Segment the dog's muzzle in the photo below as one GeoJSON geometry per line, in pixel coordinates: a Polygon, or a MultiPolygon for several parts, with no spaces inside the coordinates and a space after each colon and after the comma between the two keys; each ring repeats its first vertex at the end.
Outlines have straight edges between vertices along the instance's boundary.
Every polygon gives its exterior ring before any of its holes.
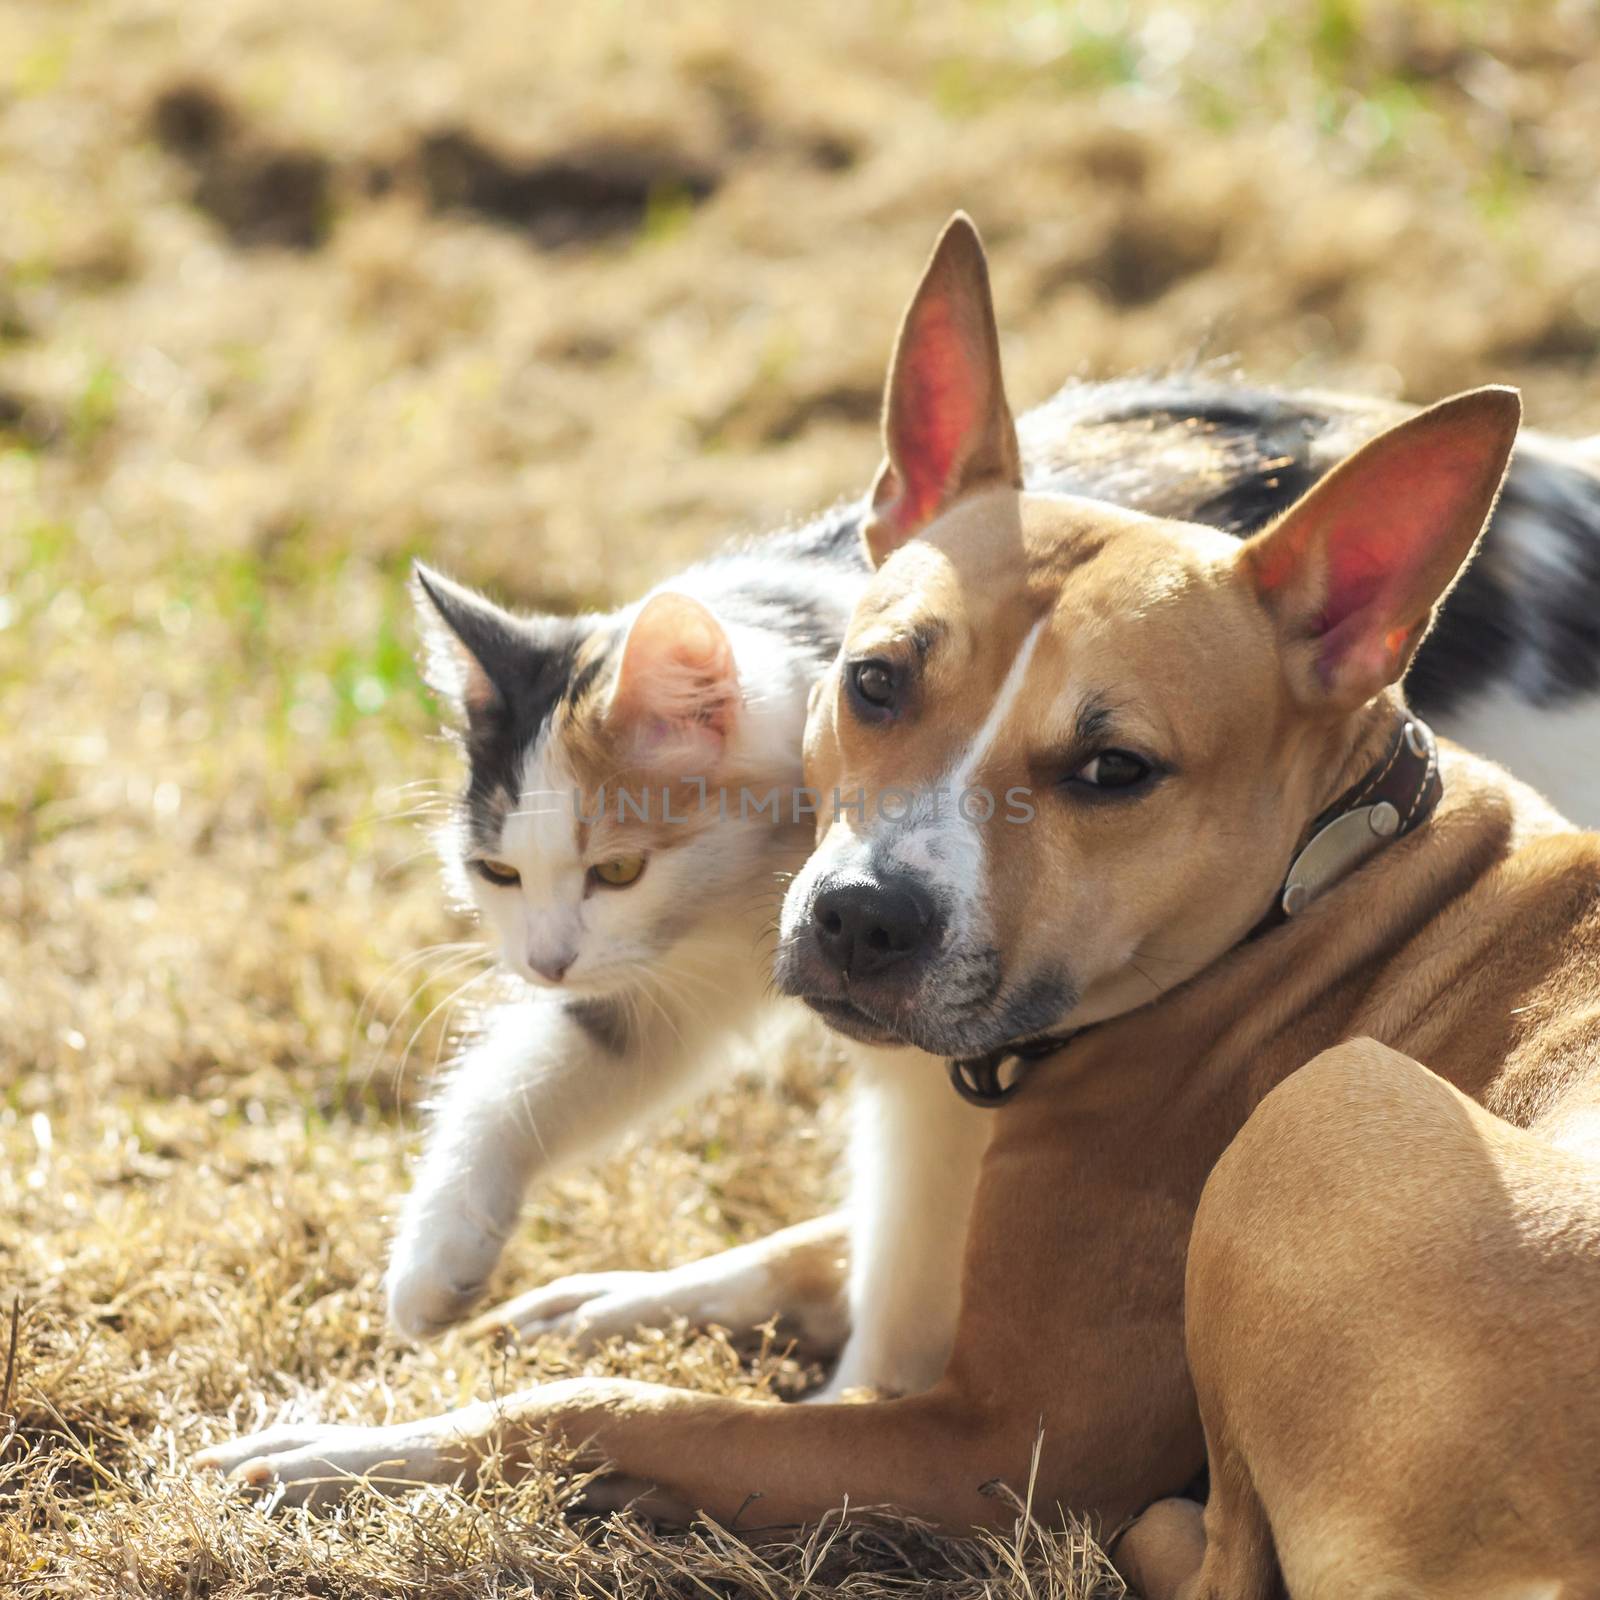
{"type": "Polygon", "coordinates": [[[779,956],[778,986],[801,999],[839,1031],[869,1042],[891,1042],[901,1037],[905,1011],[926,975],[927,963],[941,951],[945,922],[930,892],[908,874],[885,875],[858,869],[829,874],[816,886],[804,919],[779,956]]]}

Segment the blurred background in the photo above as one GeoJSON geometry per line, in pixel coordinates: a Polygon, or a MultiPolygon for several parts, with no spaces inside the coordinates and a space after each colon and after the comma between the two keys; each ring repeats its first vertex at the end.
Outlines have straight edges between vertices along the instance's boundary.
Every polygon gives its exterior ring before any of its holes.
{"type": "MultiPolygon", "coordinates": [[[[946,214],[967,207],[989,241],[1012,403],[1022,410],[1067,380],[1213,360],[1263,381],[1429,399],[1481,380],[1522,384],[1536,426],[1600,432],[1600,7],[1585,0],[1081,0],[813,0],[804,7],[418,0],[5,0],[0,7],[0,1301],[26,1305],[9,1401],[33,1452],[0,1448],[0,1554],[54,1593],[180,1593],[202,1545],[232,1582],[279,1533],[223,1538],[220,1505],[171,1477],[178,1451],[312,1390],[323,1413],[362,1416],[484,1390],[486,1355],[415,1355],[386,1342],[376,1290],[386,1212],[413,1142],[410,1105],[448,1044],[454,988],[479,970],[457,941],[418,828],[456,767],[414,673],[407,568],[415,554],[518,604],[566,609],[622,601],[722,537],[791,522],[870,481],[882,374],[897,317],[946,214]],[[140,1509],[184,1494],[189,1523],[140,1509]]],[[[665,1264],[812,1212],[828,1197],[837,1135],[825,1062],[776,1089],[730,1094],[630,1160],[540,1196],[511,1268],[519,1282],[571,1267],[665,1264]]],[[[694,1343],[612,1353],[613,1369],[738,1384],[780,1382],[694,1343]]],[[[368,1593],[350,1553],[299,1553],[326,1593],[368,1593]]]]}

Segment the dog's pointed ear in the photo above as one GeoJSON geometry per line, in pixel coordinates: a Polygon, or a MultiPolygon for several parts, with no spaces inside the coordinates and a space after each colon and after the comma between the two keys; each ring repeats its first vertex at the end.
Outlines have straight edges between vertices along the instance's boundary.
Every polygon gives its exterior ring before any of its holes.
{"type": "Polygon", "coordinates": [[[413,569],[415,605],[424,640],[423,675],[426,683],[472,722],[492,714],[502,703],[505,682],[518,656],[525,657],[530,649],[516,618],[483,596],[416,562],[413,569]]]}
{"type": "Polygon", "coordinates": [[[976,229],[966,214],[956,213],[942,233],[897,335],[885,397],[883,423],[886,458],[876,480],[864,537],[874,567],[961,496],[979,487],[1022,487],[1020,454],[1015,427],[1003,389],[999,344],[985,255],[976,229]]]}
{"type": "Polygon", "coordinates": [[[1351,710],[1401,678],[1431,622],[1434,611],[1467,561],[1494,507],[1521,420],[1520,396],[1512,387],[1486,387],[1447,399],[1386,431],[1345,460],[1270,527],[1244,544],[1238,556],[1241,569],[1274,620],[1292,691],[1307,706],[1351,710]]]}
{"type": "Polygon", "coordinates": [[[661,591],[645,601],[628,630],[606,713],[607,725],[627,740],[636,758],[656,767],[689,771],[697,764],[715,760],[721,753],[736,719],[740,702],[739,676],[732,646],[720,622],[702,603],[678,591],[661,591]]]}

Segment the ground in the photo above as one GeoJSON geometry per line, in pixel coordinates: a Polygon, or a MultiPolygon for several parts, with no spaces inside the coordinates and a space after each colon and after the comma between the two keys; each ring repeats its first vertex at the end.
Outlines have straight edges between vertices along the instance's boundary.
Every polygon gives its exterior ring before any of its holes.
{"type": "MultiPolygon", "coordinates": [[[[452,1339],[420,1351],[386,1334],[377,1286],[389,1217],[417,1139],[416,1106],[475,990],[473,930],[443,904],[421,827],[457,772],[414,671],[406,567],[415,554],[523,604],[570,609],[624,598],[723,536],[779,525],[869,481],[880,379],[896,315],[944,216],[965,205],[989,236],[1013,401],[1032,404],[1066,378],[1226,356],[1260,379],[1431,397],[1480,380],[1522,383],[1534,421],[1559,430],[1600,431],[1600,228],[1592,166],[1600,134],[1600,19],[1591,3],[1427,4],[816,0],[804,7],[426,0],[9,0],[0,13],[0,1460],[0,1580],[27,1596],[485,1596],[789,1594],[1116,1595],[1091,1544],[1045,1508],[1011,1540],[962,1545],[870,1518],[754,1554],[716,1530],[665,1538],[641,1522],[563,1518],[564,1481],[353,1504],[336,1520],[277,1513],[184,1470],[186,1451],[299,1408],[340,1420],[419,1412],[580,1367],[733,1390],[794,1387],[781,1350],[744,1362],[714,1335],[650,1334],[583,1361],[556,1347],[511,1353],[452,1339]]],[[[824,1048],[775,1086],[741,1082],[649,1144],[536,1195],[500,1282],[508,1291],[570,1268],[667,1264],[814,1212],[835,1192],[841,1116],[824,1048]]]]}

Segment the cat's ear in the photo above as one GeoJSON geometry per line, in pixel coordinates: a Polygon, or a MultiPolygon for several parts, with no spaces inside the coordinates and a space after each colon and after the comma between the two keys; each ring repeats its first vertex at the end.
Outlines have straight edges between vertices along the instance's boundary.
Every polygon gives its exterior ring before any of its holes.
{"type": "Polygon", "coordinates": [[[1236,560],[1276,626],[1288,681],[1297,699],[1309,708],[1354,709],[1403,675],[1440,602],[1471,555],[1494,506],[1518,431],[1522,405],[1516,389],[1488,386],[1445,400],[1386,431],[1340,464],[1269,528],[1243,545],[1236,560]]]}
{"type": "Polygon", "coordinates": [[[629,743],[635,758],[657,767],[686,771],[719,757],[738,717],[740,690],[736,661],[726,633],[714,615],[701,603],[681,592],[663,590],[646,600],[628,629],[606,715],[608,726],[629,743]]]}
{"type": "Polygon", "coordinates": [[[985,256],[977,230],[966,214],[957,212],[942,233],[898,332],[885,396],[883,426],[886,458],[873,487],[870,518],[863,532],[871,561],[876,567],[962,495],[982,487],[1022,487],[1022,474],[1016,430],[1003,388],[998,335],[985,256]]]}
{"type": "Polygon", "coordinates": [[[414,594],[424,639],[423,677],[429,686],[472,720],[479,720],[499,709],[518,660],[526,667],[529,644],[516,618],[487,599],[416,562],[414,566],[414,594]]]}

